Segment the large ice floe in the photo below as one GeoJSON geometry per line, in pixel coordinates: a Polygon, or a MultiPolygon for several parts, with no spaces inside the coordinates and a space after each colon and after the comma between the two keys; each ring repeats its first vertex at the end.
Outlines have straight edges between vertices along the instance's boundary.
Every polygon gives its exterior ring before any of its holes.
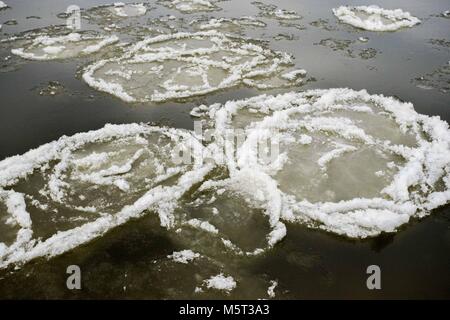
{"type": "Polygon", "coordinates": [[[342,22],[364,30],[375,31],[395,31],[401,28],[408,27],[412,27],[421,22],[419,19],[413,16],[408,12],[402,11],[401,9],[389,10],[373,5],[371,6],[341,6],[338,8],[333,10],[334,15],[342,22]]]}
{"type": "Polygon", "coordinates": [[[242,85],[263,89],[296,85],[304,81],[304,73],[297,73],[293,78],[282,77],[293,64],[293,58],[285,52],[276,52],[265,48],[259,44],[242,38],[228,36],[215,30],[191,33],[178,33],[147,38],[133,45],[120,57],[97,61],[86,68],[83,75],[84,81],[93,88],[112,94],[121,99],[128,102],[160,102],[172,99],[188,98],[242,85]]]}
{"type": "Polygon", "coordinates": [[[219,252],[239,256],[257,255],[273,247],[287,235],[286,223],[298,223],[353,238],[365,238],[385,232],[394,232],[413,218],[420,218],[450,201],[450,130],[448,124],[438,118],[415,113],[412,105],[393,98],[347,89],[331,89],[284,93],[276,96],[263,95],[244,100],[197,107],[191,113],[202,122],[202,132],[154,127],[142,124],[108,125],[102,129],[62,138],[21,155],[0,161],[0,268],[22,264],[39,257],[53,257],[103,235],[113,228],[146,214],[155,214],[173,238],[186,245],[186,250],[174,252],[170,258],[183,264],[202,257],[214,257],[219,252]]]}
{"type": "Polygon", "coordinates": [[[53,36],[39,35],[29,40],[25,40],[23,47],[11,49],[13,54],[29,60],[47,60],[64,59],[96,53],[102,49],[119,41],[118,37],[114,35],[108,36],[93,35],[89,33],[69,33],[69,34],[53,36]]]}

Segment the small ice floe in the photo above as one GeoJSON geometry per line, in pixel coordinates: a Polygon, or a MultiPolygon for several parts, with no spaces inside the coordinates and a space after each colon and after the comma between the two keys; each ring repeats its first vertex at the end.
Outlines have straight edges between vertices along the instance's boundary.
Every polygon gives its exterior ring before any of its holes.
{"type": "Polygon", "coordinates": [[[342,6],[333,10],[334,15],[342,22],[364,30],[375,31],[395,31],[401,28],[408,27],[412,27],[421,22],[419,19],[413,16],[408,12],[402,11],[401,9],[389,10],[372,5],[373,6],[342,6]]]}
{"type": "Polygon", "coordinates": [[[98,6],[90,8],[85,12],[83,16],[87,19],[105,23],[113,23],[114,21],[118,21],[125,18],[139,17],[144,15],[147,13],[148,9],[147,5],[143,3],[128,3],[116,2],[116,3],[98,6]]]}
{"type": "Polygon", "coordinates": [[[361,42],[365,43],[369,41],[369,38],[367,37],[360,37],[357,39],[361,42]]]}
{"type": "Polygon", "coordinates": [[[183,13],[192,13],[210,11],[216,11],[222,9],[216,5],[217,0],[158,0],[157,2],[167,7],[175,9],[183,13]]]}
{"type": "Polygon", "coordinates": [[[121,2],[117,2],[112,6],[107,8],[114,12],[112,13],[119,17],[134,17],[141,16],[146,14],[147,10],[146,6],[142,3],[132,4],[125,4],[121,2]]]}
{"type": "Polygon", "coordinates": [[[39,88],[39,95],[42,96],[56,96],[61,94],[65,91],[65,87],[60,82],[56,81],[49,81],[44,87],[39,88]]]}
{"type": "Polygon", "coordinates": [[[307,71],[303,69],[297,69],[299,70],[294,70],[287,73],[281,75],[282,78],[286,79],[291,81],[296,79],[299,77],[305,77],[307,73],[307,71]]]}
{"type": "Polygon", "coordinates": [[[178,263],[186,264],[200,257],[200,253],[196,253],[191,250],[181,250],[183,251],[174,252],[170,255],[167,257],[178,263]]]}
{"type": "Polygon", "coordinates": [[[375,58],[380,51],[374,48],[367,48],[360,50],[361,51],[357,54],[363,59],[366,60],[370,59],[375,58]]]}
{"type": "Polygon", "coordinates": [[[450,40],[444,39],[437,39],[433,38],[435,39],[430,39],[428,42],[438,49],[444,48],[445,49],[450,49],[450,40]]]}
{"type": "Polygon", "coordinates": [[[218,274],[220,275],[213,276],[210,278],[204,281],[204,285],[209,289],[213,289],[221,291],[226,291],[224,292],[229,293],[236,288],[237,285],[235,280],[234,280],[232,276],[227,276],[223,275],[223,273],[218,274]]]}
{"type": "Polygon", "coordinates": [[[325,19],[319,19],[310,23],[311,26],[317,27],[327,31],[335,31],[336,29],[336,27],[331,25],[330,24],[329,20],[325,19]]]}
{"type": "Polygon", "coordinates": [[[291,55],[281,52],[277,52],[267,49],[256,43],[237,37],[232,38],[215,30],[193,33],[178,33],[147,38],[133,45],[120,57],[97,61],[86,68],[83,77],[84,81],[93,88],[112,94],[121,99],[128,102],[161,102],[173,99],[181,99],[209,93],[242,85],[263,89],[296,85],[300,84],[304,79],[298,76],[292,81],[281,77],[293,64],[291,55]]]}
{"type": "Polygon", "coordinates": [[[297,20],[303,18],[296,12],[291,10],[281,9],[276,6],[277,5],[267,4],[257,1],[255,1],[251,3],[254,4],[260,11],[260,16],[271,18],[279,20],[297,20]]]}
{"type": "Polygon", "coordinates": [[[287,19],[285,20],[299,19],[302,17],[295,12],[296,11],[291,11],[283,9],[278,9],[273,12],[273,16],[278,19],[283,19],[281,20],[287,19]]]}
{"type": "Polygon", "coordinates": [[[59,36],[53,36],[39,35],[26,44],[21,48],[17,48],[10,50],[13,54],[29,60],[46,60],[65,59],[95,53],[107,46],[114,44],[119,40],[117,36],[96,36],[79,33],[70,33],[70,34],[59,36]]]}
{"type": "Polygon", "coordinates": [[[276,294],[275,293],[275,289],[278,285],[278,282],[275,280],[271,280],[270,282],[271,284],[268,289],[267,292],[267,293],[270,299],[271,298],[275,298],[276,294]]]}
{"type": "Polygon", "coordinates": [[[238,18],[214,18],[207,20],[200,19],[194,20],[190,23],[196,30],[200,31],[215,30],[219,31],[223,33],[243,33],[247,27],[256,28],[261,28],[266,27],[266,23],[253,17],[249,16],[238,18]]]}
{"type": "MultiPolygon", "coordinates": [[[[360,58],[365,60],[375,58],[380,51],[374,48],[370,48],[356,49],[354,45],[356,41],[355,40],[343,39],[328,38],[326,39],[322,39],[319,43],[315,43],[315,45],[319,45],[327,47],[334,51],[337,51],[342,53],[348,57],[355,58],[359,56],[360,58]],[[360,52],[355,53],[356,50],[360,52]]],[[[366,38],[359,39],[359,41],[366,42],[366,38]]]]}
{"type": "Polygon", "coordinates": [[[438,90],[443,93],[450,93],[450,60],[448,63],[429,73],[415,78],[411,81],[419,88],[425,90],[438,90]]]}
{"type": "Polygon", "coordinates": [[[317,43],[314,43],[314,45],[319,45],[330,48],[330,49],[334,51],[338,51],[344,53],[346,56],[351,57],[355,57],[353,48],[350,46],[353,45],[355,41],[353,40],[346,39],[326,38],[317,43]]]}
{"type": "MultiPolygon", "coordinates": [[[[91,24],[96,24],[104,30],[108,32],[114,32],[117,34],[122,34],[127,37],[132,36],[147,36],[153,34],[149,29],[159,21],[159,19],[152,19],[147,22],[149,23],[144,23],[145,16],[149,11],[153,9],[148,3],[126,3],[116,2],[116,3],[97,6],[92,7],[82,11],[82,18],[86,20],[91,24]]],[[[64,18],[63,14],[60,18],[64,18]]]]}

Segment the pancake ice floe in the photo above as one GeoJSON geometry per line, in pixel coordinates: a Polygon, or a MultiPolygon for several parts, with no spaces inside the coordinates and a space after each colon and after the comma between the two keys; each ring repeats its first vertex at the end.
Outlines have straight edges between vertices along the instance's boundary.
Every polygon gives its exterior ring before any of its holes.
{"type": "Polygon", "coordinates": [[[192,33],[178,33],[147,38],[133,45],[120,57],[97,61],[87,67],[84,72],[83,78],[86,83],[95,89],[109,93],[127,102],[161,102],[173,99],[179,99],[202,95],[242,85],[263,89],[291,86],[301,84],[304,80],[304,73],[298,73],[292,77],[282,77],[293,65],[293,58],[285,52],[273,51],[247,39],[225,35],[214,30],[192,33]]]}
{"type": "Polygon", "coordinates": [[[334,15],[342,22],[354,26],[354,27],[370,31],[395,31],[402,28],[411,27],[421,22],[418,18],[411,15],[411,14],[400,9],[390,10],[373,5],[371,6],[341,6],[333,10],[334,15]]]}
{"type": "Polygon", "coordinates": [[[69,137],[64,137],[21,155],[8,158],[0,162],[0,213],[1,211],[0,267],[4,268],[11,264],[19,265],[38,257],[52,257],[63,253],[102,235],[111,229],[150,212],[157,212],[161,225],[167,228],[173,227],[176,218],[171,214],[179,198],[209,172],[210,168],[180,163],[173,155],[184,148],[193,159],[197,158],[202,147],[189,132],[182,130],[160,128],[136,124],[128,125],[107,125],[102,129],[79,134],[69,137]]]}
{"type": "Polygon", "coordinates": [[[227,102],[223,105],[218,104],[208,108],[200,107],[193,110],[192,115],[200,116],[215,133],[215,143],[207,147],[211,149],[210,157],[215,158],[223,148],[225,156],[215,162],[222,162],[229,172],[229,177],[223,182],[212,181],[203,183],[211,186],[225,184],[235,192],[239,192],[270,216],[273,240],[268,243],[275,243],[283,237],[285,230],[278,222],[298,222],[349,237],[362,238],[378,235],[383,232],[393,232],[413,218],[419,218],[427,215],[435,208],[447,204],[450,199],[450,132],[447,123],[436,117],[430,117],[416,113],[411,104],[380,95],[370,95],[365,91],[355,91],[347,89],[309,90],[303,93],[288,93],[276,96],[263,95],[245,100],[227,102]],[[260,142],[268,138],[275,142],[278,152],[274,158],[261,157],[260,142]],[[227,138],[227,133],[238,129],[245,130],[245,139],[239,144],[234,143],[235,137],[227,138]]]}

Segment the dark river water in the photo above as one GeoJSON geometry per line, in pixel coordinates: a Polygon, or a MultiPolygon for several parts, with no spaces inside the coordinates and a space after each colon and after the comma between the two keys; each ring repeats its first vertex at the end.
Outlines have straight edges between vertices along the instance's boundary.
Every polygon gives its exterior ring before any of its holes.
{"type": "MultiPolygon", "coordinates": [[[[147,299],[208,298],[267,298],[267,285],[272,278],[278,281],[276,299],[342,298],[450,298],[450,209],[448,205],[419,220],[412,221],[395,233],[364,240],[352,240],[300,225],[287,224],[287,237],[264,255],[251,258],[232,258],[225,267],[241,284],[229,294],[211,292],[195,295],[196,277],[205,266],[194,264],[179,266],[161,262],[163,257],[183,248],[183,244],[173,240],[160,225],[156,215],[149,215],[114,229],[102,237],[51,260],[38,259],[17,270],[0,270],[0,299],[19,298],[124,298],[147,299]],[[66,267],[74,264],[81,267],[83,290],[67,290],[66,285],[66,267]],[[368,290],[366,286],[366,267],[373,264],[380,266],[382,273],[382,290],[368,290]]],[[[320,88],[346,87],[399,98],[413,103],[417,112],[450,121],[450,78],[448,73],[434,72],[450,63],[450,19],[442,17],[441,13],[450,9],[449,0],[380,0],[374,1],[304,0],[270,0],[279,7],[297,11],[301,16],[298,28],[282,26],[277,20],[261,18],[267,23],[267,28],[249,31],[246,35],[267,40],[271,48],[294,54],[296,67],[305,69],[316,80],[297,88],[264,91],[269,93],[320,88]],[[360,30],[338,23],[331,10],[343,4],[354,5],[376,4],[384,8],[401,8],[423,20],[420,25],[395,32],[379,33],[360,30]],[[349,40],[333,47],[320,42],[325,39],[349,40]],[[369,57],[362,54],[367,47],[375,49],[369,57]],[[369,37],[368,43],[359,42],[358,37],[369,37]]],[[[243,87],[223,91],[179,102],[130,104],[91,88],[80,79],[78,71],[90,58],[44,62],[25,61],[15,57],[0,68],[0,160],[32,149],[63,136],[100,128],[109,123],[151,123],[179,128],[193,129],[193,120],[189,113],[194,106],[254,96],[263,92],[243,87]],[[57,81],[64,86],[63,93],[53,96],[38,94],[50,81],[57,81]]],[[[86,9],[106,2],[96,0],[7,0],[11,8],[0,12],[0,39],[28,30],[66,23],[58,15],[72,3],[86,9]]],[[[169,14],[189,20],[199,16],[222,17],[256,16],[259,10],[249,1],[232,0],[217,3],[224,10],[213,12],[184,14],[149,1],[156,8],[146,13],[145,20],[169,14]]],[[[0,51],[1,57],[7,57],[10,49],[3,45],[0,51]]],[[[97,28],[83,21],[83,29],[97,28]]]]}

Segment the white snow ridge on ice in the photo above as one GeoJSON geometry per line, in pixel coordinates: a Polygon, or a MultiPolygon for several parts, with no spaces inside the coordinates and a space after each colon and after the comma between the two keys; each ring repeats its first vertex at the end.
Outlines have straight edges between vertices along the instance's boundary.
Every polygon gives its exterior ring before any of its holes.
{"type": "Polygon", "coordinates": [[[421,22],[419,19],[413,16],[408,12],[403,11],[400,9],[390,10],[384,9],[374,5],[370,6],[358,6],[354,7],[348,6],[341,6],[338,8],[333,10],[334,15],[342,22],[349,24],[355,27],[371,31],[395,31],[401,28],[408,27],[412,27],[421,22]]]}
{"type": "Polygon", "coordinates": [[[112,94],[121,99],[128,102],[160,102],[172,99],[186,98],[211,93],[218,90],[231,88],[240,85],[245,85],[262,89],[296,85],[303,81],[305,73],[298,73],[291,78],[281,77],[284,71],[293,65],[291,56],[282,52],[275,52],[252,43],[245,39],[227,36],[214,30],[209,31],[192,33],[179,33],[148,38],[135,44],[121,57],[97,61],[86,68],[83,77],[84,81],[93,88],[112,94]]]}
{"type": "Polygon", "coordinates": [[[79,56],[92,54],[99,51],[103,48],[119,41],[118,36],[95,36],[78,33],[70,33],[70,34],[59,36],[53,36],[39,35],[25,45],[25,47],[13,49],[10,51],[14,54],[26,59],[35,60],[49,60],[73,58],[79,56]]]}

